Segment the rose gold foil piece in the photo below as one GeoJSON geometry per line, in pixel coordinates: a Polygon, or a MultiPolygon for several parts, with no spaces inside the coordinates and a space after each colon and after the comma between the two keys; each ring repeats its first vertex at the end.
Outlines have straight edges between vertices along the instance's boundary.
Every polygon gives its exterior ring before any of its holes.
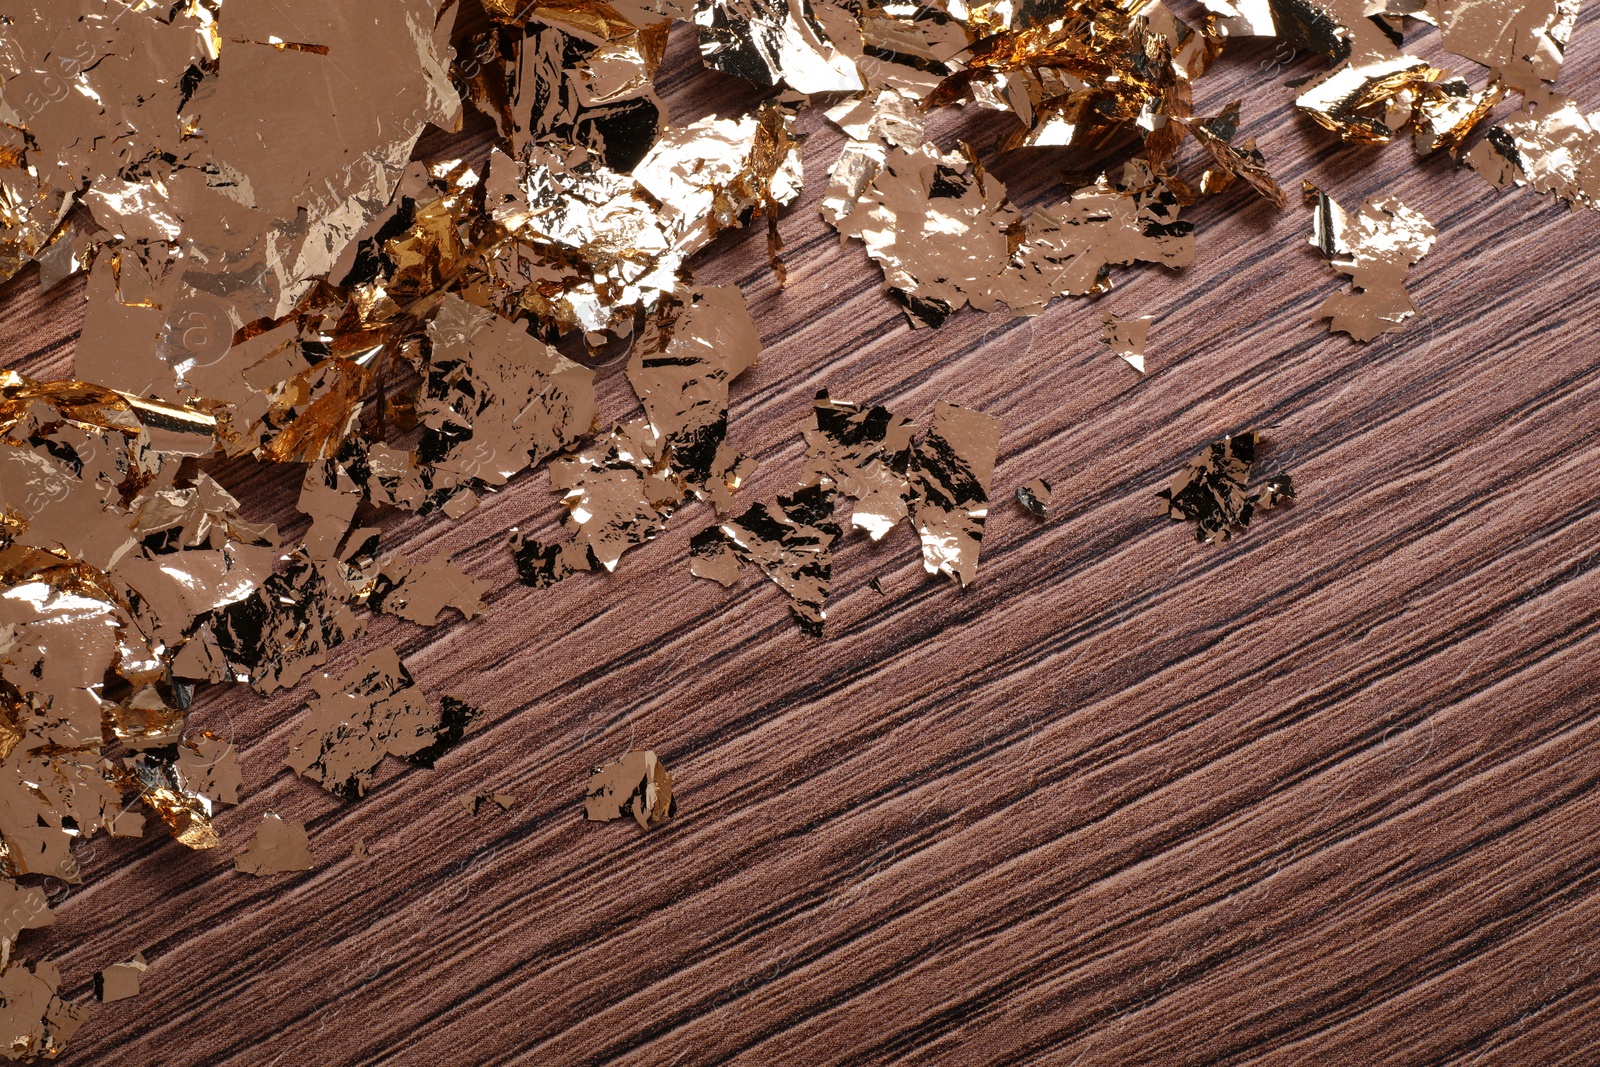
{"type": "Polygon", "coordinates": [[[1213,441],[1206,450],[1189,462],[1166,489],[1157,494],[1162,501],[1160,513],[1176,520],[1196,522],[1196,539],[1202,543],[1218,543],[1228,540],[1234,529],[1247,527],[1257,511],[1267,510],[1295,497],[1290,475],[1281,473],[1270,478],[1256,495],[1249,494],[1246,489],[1262,438],[1258,431],[1251,431],[1213,441]]]}
{"type": "Polygon", "coordinates": [[[95,996],[100,1003],[110,1003],[134,997],[140,992],[140,981],[149,966],[142,954],[136,953],[130,961],[111,965],[96,973],[94,977],[95,996]]]}
{"type": "Polygon", "coordinates": [[[311,870],[314,864],[308,836],[303,822],[284,819],[275,813],[269,812],[262,817],[254,838],[244,851],[235,857],[234,862],[237,871],[259,877],[276,874],[311,870]]]}
{"type": "Polygon", "coordinates": [[[1328,259],[1331,268],[1350,277],[1352,289],[1332,296],[1318,309],[1317,318],[1331,318],[1331,330],[1345,332],[1365,343],[1386,332],[1398,331],[1418,310],[1403,286],[1411,267],[1431,250],[1438,231],[1422,215],[1392,196],[1367,201],[1355,216],[1347,215],[1331,197],[1307,184],[1304,193],[1313,210],[1313,231],[1310,243],[1328,259]]]}
{"type": "Polygon", "coordinates": [[[1150,323],[1154,320],[1153,316],[1121,318],[1108,311],[1103,314],[1101,340],[1139,373],[1145,373],[1145,347],[1150,323]]]}
{"type": "Polygon", "coordinates": [[[633,750],[613,762],[594,768],[588,780],[585,799],[585,816],[591,821],[609,821],[631,815],[644,830],[673,817],[677,808],[672,789],[672,777],[652,750],[633,750]]]}

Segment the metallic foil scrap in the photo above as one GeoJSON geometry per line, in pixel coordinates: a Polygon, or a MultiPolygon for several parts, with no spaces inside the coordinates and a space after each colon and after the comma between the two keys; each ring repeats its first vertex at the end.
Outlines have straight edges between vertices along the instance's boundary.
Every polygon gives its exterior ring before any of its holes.
{"type": "Polygon", "coordinates": [[[130,761],[133,782],[139,790],[141,799],[167,826],[174,839],[189,848],[199,850],[214,848],[220,840],[211,822],[213,803],[210,796],[188,789],[177,766],[178,753],[174,747],[141,752],[130,761]]]}
{"type": "Polygon", "coordinates": [[[1510,185],[1527,185],[1539,192],[1550,193],[1573,206],[1600,208],[1600,111],[1585,116],[1572,99],[1554,93],[1530,95],[1523,115],[1495,126],[1467,153],[1467,160],[1480,175],[1502,190],[1510,185]]]}
{"type": "Polygon", "coordinates": [[[672,817],[678,808],[672,790],[672,776],[652,750],[633,750],[613,762],[593,769],[587,783],[585,801],[585,817],[593,821],[609,821],[628,815],[633,816],[642,829],[648,829],[672,817]]]}
{"type": "Polygon", "coordinates": [[[42,960],[31,971],[23,962],[13,962],[0,973],[0,1045],[8,1059],[33,1062],[55,1059],[88,1016],[87,1009],[63,1000],[57,994],[61,981],[60,973],[53,962],[42,960]]]}
{"type": "Polygon", "coordinates": [[[314,863],[304,823],[284,819],[275,813],[269,812],[264,814],[252,841],[246,849],[234,858],[235,870],[258,877],[274,874],[311,870],[314,863]]]}
{"type": "Polygon", "coordinates": [[[1207,194],[1221,192],[1230,187],[1236,179],[1242,180],[1261,196],[1281,209],[1287,205],[1287,199],[1282,189],[1268,172],[1265,159],[1252,138],[1233,144],[1240,121],[1241,101],[1234,101],[1214,118],[1193,120],[1188,128],[1213,159],[1216,167],[1205,169],[1200,180],[1200,192],[1207,194]]]}
{"type": "Polygon", "coordinates": [[[636,315],[653,310],[679,285],[685,262],[721,232],[791,203],[799,194],[802,172],[792,116],[782,107],[767,104],[759,113],[736,119],[709,116],[686,127],[666,129],[629,176],[605,167],[579,147],[534,143],[516,160],[498,151],[492,154],[486,186],[486,210],[511,239],[495,250],[490,278],[497,306],[508,315],[524,311],[552,330],[564,332],[579,328],[596,339],[606,332],[630,335],[636,315]]]}
{"type": "Polygon", "coordinates": [[[1129,318],[1121,318],[1108,311],[1103,314],[1102,342],[1108,344],[1120,357],[1142,375],[1146,371],[1144,351],[1150,323],[1154,320],[1154,316],[1144,316],[1129,318]]]}
{"type": "Polygon", "coordinates": [[[214,805],[237,805],[242,781],[237,750],[232,744],[207,731],[183,741],[177,746],[175,775],[185,792],[206,797],[214,805]]]}
{"type": "Polygon", "coordinates": [[[1016,499],[1022,508],[1036,517],[1042,519],[1048,516],[1050,509],[1052,492],[1050,483],[1044,479],[1040,478],[1019,487],[1016,491],[1016,499]]]}
{"type": "Polygon", "coordinates": [[[1394,196],[1367,201],[1355,216],[1348,216],[1331,197],[1307,184],[1304,192],[1313,209],[1313,232],[1309,243],[1327,258],[1332,269],[1350,276],[1352,289],[1331,296],[1318,310],[1316,318],[1331,318],[1331,330],[1345,332],[1365,343],[1386,332],[1398,331],[1418,310],[1403,285],[1411,267],[1430,251],[1438,232],[1433,225],[1394,196]]]}
{"type": "Polygon", "coordinates": [[[1579,12],[1579,0],[1438,0],[1437,19],[1444,47],[1452,53],[1474,59],[1523,86],[1556,79],[1579,12]]]}
{"type": "Polygon", "coordinates": [[[1175,520],[1195,521],[1196,539],[1202,543],[1220,543],[1230,538],[1233,529],[1247,527],[1257,510],[1266,510],[1295,498],[1292,482],[1287,474],[1274,475],[1254,496],[1246,492],[1246,488],[1261,440],[1259,431],[1251,431],[1215,440],[1175,477],[1169,488],[1156,494],[1163,502],[1159,512],[1175,520]]]}
{"type": "Polygon", "coordinates": [[[691,539],[691,572],[731,586],[742,563],[754,563],[791,598],[791,610],[804,632],[820,638],[826,618],[825,605],[831,581],[832,548],[843,532],[834,520],[834,491],[818,486],[800,488],[791,496],[778,496],[776,509],[759,502],[737,517],[702,531],[691,539]]]}
{"type": "Polygon", "coordinates": [[[994,310],[1002,276],[1007,272],[1012,249],[1011,234],[1021,223],[1020,213],[1007,201],[1003,185],[986,174],[969,148],[946,155],[930,144],[914,150],[892,148],[849,212],[834,223],[842,236],[862,239],[868,253],[883,269],[887,293],[903,306],[913,326],[938,326],[968,302],[983,310],[994,310]]]}
{"type": "Polygon", "coordinates": [[[428,472],[433,493],[451,496],[459,486],[476,490],[504,485],[512,476],[573,444],[595,430],[594,372],[577,364],[528,334],[525,328],[448,293],[428,327],[429,347],[418,411],[424,430],[414,457],[418,466],[428,472]]]}
{"type": "Polygon", "coordinates": [[[318,696],[308,701],[308,712],[290,739],[287,765],[298,774],[319,783],[330,792],[351,801],[364,795],[383,756],[419,757],[429,763],[461,736],[472,710],[456,701],[449,707],[450,721],[443,711],[432,710],[393,648],[385,646],[372,652],[340,679],[322,673],[311,680],[318,696]]]}
{"type": "Polygon", "coordinates": [[[397,616],[422,626],[434,626],[445,608],[454,608],[465,618],[472,619],[485,608],[481,596],[493,583],[487,580],[471,579],[456,566],[446,551],[441,550],[431,562],[414,565],[399,557],[384,564],[367,599],[367,606],[373,610],[397,616]]]}
{"type": "Polygon", "coordinates": [[[698,28],[700,53],[705,66],[765,86],[783,85],[801,94],[812,94],[858,91],[866,87],[855,64],[839,45],[849,46],[848,34],[854,33],[858,52],[860,31],[852,17],[826,0],[696,0],[692,18],[698,28]],[[844,30],[843,40],[837,44],[829,30],[844,30]],[[824,8],[839,12],[824,23],[824,8]]]}
{"type": "Polygon", "coordinates": [[[583,146],[605,166],[624,172],[631,170],[649,149],[666,119],[666,107],[655,94],[653,83],[666,46],[670,20],[645,5],[619,0],[608,4],[587,0],[557,0],[545,3],[520,5],[510,16],[491,11],[520,29],[499,33],[511,45],[501,81],[493,82],[496,59],[480,47],[484,70],[477,71],[474,89],[482,109],[499,120],[499,106],[507,112],[510,142],[516,152],[534,141],[556,141],[583,146]]]}
{"type": "Polygon", "coordinates": [[[142,954],[136,953],[130,961],[111,965],[96,973],[94,977],[95,998],[102,1003],[110,1003],[134,997],[140,992],[140,979],[148,969],[148,964],[142,954]]]}
{"type": "MultiPolygon", "coordinates": [[[[1412,55],[1386,55],[1379,56],[1355,56],[1305,85],[1295,102],[1297,107],[1319,124],[1347,141],[1366,144],[1384,144],[1393,138],[1395,127],[1371,114],[1374,109],[1390,106],[1405,94],[1416,93],[1443,76],[1443,71],[1412,55]]],[[[1392,120],[1396,127],[1408,113],[1402,108],[1392,120]]]]}
{"type": "Polygon", "coordinates": [[[1442,150],[1455,157],[1466,139],[1476,127],[1488,117],[1505,92],[1505,87],[1501,80],[1495,77],[1483,91],[1473,91],[1464,79],[1452,78],[1433,83],[1420,89],[1412,117],[1414,140],[1417,153],[1424,156],[1442,150]]]}
{"type": "Polygon", "coordinates": [[[425,747],[404,756],[407,761],[426,768],[432,768],[438,759],[459,744],[465,735],[468,726],[482,714],[481,709],[449,695],[441,696],[438,724],[433,730],[433,741],[425,747]]]}
{"type": "Polygon", "coordinates": [[[547,586],[577,571],[600,567],[613,571],[625,551],[656,538],[685,496],[685,488],[662,453],[662,442],[645,419],[634,419],[549,463],[551,491],[559,493],[566,512],[562,520],[573,535],[569,542],[548,544],[525,538],[514,529],[510,538],[521,581],[536,587],[547,586]]]}
{"type": "Polygon", "coordinates": [[[972,97],[983,106],[1014,111],[1024,126],[1001,143],[1001,149],[1055,146],[1103,147],[1129,127],[1143,132],[1147,156],[1158,166],[1169,158],[1183,135],[1183,126],[1168,121],[1190,115],[1190,84],[1220,51],[1220,40],[1193,31],[1160,3],[1126,3],[1109,0],[1036,9],[968,8],[967,27],[973,41],[962,58],[963,68],[950,75],[927,98],[928,106],[942,106],[972,97]],[[990,13],[1005,20],[1004,26],[984,22],[990,13]]]}
{"type": "Polygon", "coordinates": [[[873,541],[878,541],[907,516],[908,478],[915,424],[878,406],[867,407],[858,403],[832,400],[825,389],[817,393],[813,407],[812,426],[803,432],[807,447],[806,467],[801,479],[802,486],[820,486],[836,490],[854,501],[851,528],[866,531],[873,541]]]}
{"type": "Polygon", "coordinates": [[[506,793],[492,792],[476,794],[472,796],[461,798],[461,803],[469,815],[475,815],[488,804],[492,803],[503,812],[508,811],[517,801],[517,797],[506,793]]]}
{"type": "Polygon", "coordinates": [[[673,473],[701,497],[711,496],[723,511],[730,495],[753,472],[754,464],[724,446],[728,423],[729,389],[732,380],[754,365],[761,350],[760,334],[737,287],[680,288],[652,314],[631,353],[625,372],[645,411],[653,435],[673,473]]]}
{"type": "Polygon", "coordinates": [[[216,612],[197,635],[199,643],[177,659],[173,669],[183,677],[246,681],[265,696],[282,687],[292,687],[312,668],[326,661],[328,652],[365,631],[365,623],[356,619],[346,604],[348,588],[337,574],[298,553],[284,557],[287,566],[267,579],[253,594],[216,612]]]}
{"type": "Polygon", "coordinates": [[[12,952],[22,931],[47,927],[53,924],[55,917],[43,890],[35,886],[22,886],[10,877],[0,877],[0,914],[6,917],[0,925],[0,972],[4,972],[9,966],[12,952]]]}
{"type": "Polygon", "coordinates": [[[1196,250],[1192,224],[1177,218],[1183,204],[1177,191],[1145,163],[1136,159],[1125,166],[1121,180],[1114,184],[1104,175],[1092,185],[1078,188],[1064,204],[1036,210],[1028,221],[1022,243],[1012,255],[1013,267],[1005,279],[1001,294],[1013,311],[1024,314],[1038,313],[1057,295],[1102,295],[1111,290],[1110,266],[1138,261],[1158,263],[1175,270],[1192,264],[1196,250]]]}
{"type": "Polygon", "coordinates": [[[964,588],[975,576],[1001,428],[999,418],[939,400],[935,406],[926,437],[915,445],[910,472],[909,516],[921,539],[924,567],[929,574],[942,573],[959,580],[964,588]]]}

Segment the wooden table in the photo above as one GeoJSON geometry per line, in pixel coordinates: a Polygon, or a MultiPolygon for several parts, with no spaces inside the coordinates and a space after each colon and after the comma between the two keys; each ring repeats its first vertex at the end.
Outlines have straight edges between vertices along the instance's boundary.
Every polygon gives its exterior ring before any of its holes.
{"type": "MultiPolygon", "coordinates": [[[[1347,148],[1292,113],[1280,83],[1321,63],[1239,43],[1197,87],[1201,114],[1245,97],[1245,124],[1292,193],[1303,175],[1355,209],[1364,197],[1395,193],[1439,226],[1438,246],[1411,274],[1423,315],[1404,331],[1361,346],[1311,318],[1341,281],[1307,245],[1308,213],[1231,193],[1195,208],[1201,256],[1190,270],[1123,269],[1105,301],[1061,300],[1032,321],[964,312],[939,331],[911,331],[858,244],[842,248],[816,209],[839,136],[808,113],[807,193],[784,217],[791,283],[777,289],[759,230],[723,238],[697,261],[697,280],[742,286],[768,345],[760,366],[735,383],[730,441],[761,459],[747,503],[793,486],[811,397],[819,387],[921,418],[940,397],[1000,415],[1005,431],[979,580],[967,590],[925,576],[909,530],[876,547],[856,537],[838,552],[826,640],[802,635],[777,588],[751,575],[731,592],[687,574],[688,539],[712,517],[698,504],[616,570],[536,591],[517,584],[503,532],[555,533],[559,511],[540,470],[461,521],[385,515],[385,546],[415,558],[445,547],[494,587],[485,616],[424,629],[385,615],[331,667],[393,642],[425,688],[485,705],[478,729],[433,771],[389,761],[368,797],[345,804],[283,767],[308,686],[265,700],[242,688],[204,692],[193,721],[236,739],[245,763],[245,802],[220,816],[221,849],[193,854],[162,835],[88,845],[87,879],[22,953],[57,958],[73,996],[86,996],[93,971],[141,950],[153,961],[139,998],[97,1009],[61,1063],[146,1067],[384,1064],[672,1065],[1600,1063],[1600,667],[1600,316],[1600,217],[1525,191],[1498,195],[1477,176],[1399,144],[1347,148]],[[1222,547],[1197,546],[1189,528],[1155,517],[1152,494],[1212,437],[1257,426],[1269,433],[1261,471],[1292,470],[1301,499],[1222,547]],[[581,819],[586,769],[633,746],[654,747],[678,780],[680,816],[657,832],[581,819]],[[305,875],[248,879],[229,864],[268,809],[308,822],[319,866],[305,875]],[[1157,316],[1142,379],[1098,340],[1106,310],[1157,316]],[[1008,501],[1016,486],[1041,475],[1055,483],[1057,511],[1039,522],[1008,501]],[[494,788],[521,799],[467,818],[458,798],[494,788]]],[[[30,271],[3,291],[5,364],[45,378],[68,375],[84,290],[80,279],[40,298],[30,271]]],[[[752,87],[697,68],[690,34],[676,29],[663,85],[677,122],[758,99],[752,87]]],[[[232,463],[223,475],[251,513],[296,534],[298,471],[232,463]]],[[[1600,109],[1600,12],[1588,6],[1558,87],[1600,109]]],[[[993,166],[1026,208],[1049,199],[1063,157],[1020,155],[993,166]]],[[[625,418],[636,406],[618,361],[600,371],[601,416],[625,418]]],[[[939,135],[994,143],[1001,125],[983,112],[940,118],[939,135]]]]}

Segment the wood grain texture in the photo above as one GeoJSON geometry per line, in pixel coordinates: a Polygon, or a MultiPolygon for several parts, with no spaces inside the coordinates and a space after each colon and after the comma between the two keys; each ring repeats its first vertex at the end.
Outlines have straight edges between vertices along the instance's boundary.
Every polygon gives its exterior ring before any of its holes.
{"type": "MultiPolygon", "coordinates": [[[[784,217],[791,283],[776,289],[759,232],[725,237],[696,263],[698,280],[743,287],[768,345],[760,366],[735,383],[730,440],[761,459],[748,502],[792,486],[803,453],[798,433],[817,387],[923,418],[940,397],[1000,415],[1005,427],[979,581],[967,590],[924,576],[910,532],[841,549],[826,640],[800,634],[778,589],[751,576],[729,592],[687,574],[687,540],[711,518],[697,505],[610,575],[580,575],[544,592],[517,585],[503,531],[558,529],[544,471],[522,477],[462,522],[382,515],[387,547],[416,558],[449,547],[469,573],[496,581],[485,616],[426,629],[383,616],[332,665],[393,642],[425,688],[485,705],[485,721],[433,771],[389,761],[366,799],[344,804],[282,767],[306,693],[204,692],[194,719],[243,747],[246,801],[220,816],[221,849],[192,854],[164,837],[88,845],[87,879],[23,953],[54,956],[79,997],[96,969],[143,950],[153,961],[139,998],[97,1009],[62,1063],[128,1065],[582,1065],[1594,1064],[1600,1061],[1600,718],[1600,360],[1596,351],[1600,218],[1525,192],[1502,195],[1445,160],[1415,161],[1410,146],[1346,148],[1291,113],[1281,82],[1319,67],[1305,57],[1274,73],[1267,43],[1241,43],[1197,86],[1202,114],[1244,96],[1246,124],[1287,186],[1306,176],[1351,207],[1393,191],[1439,226],[1438,247],[1411,275],[1423,315],[1406,331],[1362,347],[1310,318],[1340,281],[1306,245],[1308,215],[1229,195],[1196,208],[1201,256],[1189,271],[1127,270],[1105,302],[1059,301],[1033,321],[963,312],[938,332],[909,330],[859,246],[841,247],[816,207],[839,137],[809,113],[806,198],[784,217]],[[1152,493],[1209,439],[1253,426],[1269,429],[1263,471],[1292,470],[1302,498],[1219,549],[1154,514],[1152,493]],[[660,831],[584,823],[579,799],[587,767],[632,745],[653,746],[677,776],[681,814],[660,831]],[[255,880],[229,866],[267,809],[308,822],[319,866],[305,875],[255,880]],[[1157,315],[1142,379],[1097,340],[1105,309],[1157,315]],[[1056,485],[1057,512],[1041,524],[1006,502],[1015,486],[1042,474],[1056,485]],[[509,813],[464,818],[456,798],[492,787],[522,798],[509,813]]],[[[81,283],[40,298],[30,273],[0,292],[5,364],[39,376],[67,375],[81,314],[81,283]]],[[[699,69],[680,26],[663,80],[676,122],[757,99],[751,87],[699,69]]],[[[297,533],[297,471],[234,463],[223,474],[252,515],[297,533]]],[[[1559,88],[1600,109],[1600,12],[1581,18],[1559,88]]],[[[1046,198],[1063,157],[1004,158],[993,168],[1027,207],[1046,198]]],[[[1003,131],[989,114],[940,116],[939,135],[991,145],[1003,131]]],[[[617,362],[600,372],[601,415],[624,418],[636,405],[617,362]]]]}

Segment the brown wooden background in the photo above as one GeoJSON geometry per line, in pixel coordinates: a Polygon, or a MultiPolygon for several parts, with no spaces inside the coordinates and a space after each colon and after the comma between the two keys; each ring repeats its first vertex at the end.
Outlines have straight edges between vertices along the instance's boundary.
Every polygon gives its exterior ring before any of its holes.
{"type": "MultiPolygon", "coordinates": [[[[375,791],[348,805],[284,770],[281,759],[307,687],[264,701],[245,689],[204,693],[194,721],[236,738],[245,759],[246,802],[220,816],[223,847],[192,854],[156,832],[141,842],[94,841],[87,879],[23,953],[55,956],[79,998],[96,969],[142,950],[153,962],[139,998],[97,1010],[63,1063],[128,1065],[609,1064],[1600,1064],[1600,669],[1599,218],[1527,192],[1505,194],[1401,144],[1346,148],[1291,113],[1281,82],[1320,66],[1302,57],[1276,72],[1268,43],[1240,43],[1197,86],[1202,114],[1244,96],[1246,122],[1287,187],[1307,176],[1354,210],[1365,196],[1396,192],[1441,229],[1411,286],[1426,314],[1406,331],[1363,347],[1310,319],[1339,281],[1305,244],[1308,216],[1232,194],[1198,207],[1200,262],[1180,274],[1128,269],[1105,302],[1060,301],[1032,322],[964,312],[939,332],[910,331],[859,246],[841,248],[815,210],[839,138],[808,114],[808,194],[784,219],[792,283],[775,288],[759,232],[725,238],[699,260],[698,279],[743,286],[768,344],[761,366],[735,384],[731,439],[763,463],[747,502],[792,486],[810,397],[819,386],[920,418],[941,397],[1001,415],[1006,425],[979,581],[966,591],[924,576],[910,532],[840,551],[826,640],[801,635],[776,588],[751,576],[731,592],[687,574],[687,539],[711,518],[699,505],[609,575],[583,575],[542,593],[518,586],[502,534],[512,523],[552,534],[558,516],[542,470],[461,522],[386,515],[387,548],[425,557],[442,545],[495,585],[486,616],[425,629],[385,616],[332,666],[393,641],[425,687],[486,705],[486,722],[432,772],[389,762],[375,791]],[[1301,500],[1221,549],[1197,546],[1187,528],[1154,518],[1151,493],[1210,438],[1257,425],[1271,430],[1263,471],[1292,470],[1301,500]],[[658,833],[580,819],[585,770],[633,745],[654,747],[677,776],[681,816],[658,833]],[[267,809],[308,821],[319,866],[305,875],[252,880],[229,865],[267,809]],[[1142,380],[1097,340],[1106,309],[1158,315],[1142,380]],[[1017,484],[1042,474],[1057,486],[1057,513],[1041,524],[1006,502],[1017,484]],[[512,812],[465,818],[456,798],[490,787],[522,797],[512,812]]],[[[40,298],[31,272],[2,291],[4,363],[42,377],[67,375],[81,313],[81,282],[40,298]]],[[[663,84],[677,122],[758,98],[749,86],[696,68],[690,34],[677,27],[663,84]]],[[[225,473],[252,513],[294,530],[297,472],[240,465],[225,473]]],[[[1600,21],[1592,4],[1579,25],[1559,88],[1600,109],[1600,21]]],[[[995,164],[1022,204],[1040,203],[1065,158],[1039,155],[995,164]]],[[[984,114],[940,120],[939,133],[993,144],[1001,125],[984,114]]],[[[604,417],[634,409],[619,362],[600,374],[604,417]]]]}

